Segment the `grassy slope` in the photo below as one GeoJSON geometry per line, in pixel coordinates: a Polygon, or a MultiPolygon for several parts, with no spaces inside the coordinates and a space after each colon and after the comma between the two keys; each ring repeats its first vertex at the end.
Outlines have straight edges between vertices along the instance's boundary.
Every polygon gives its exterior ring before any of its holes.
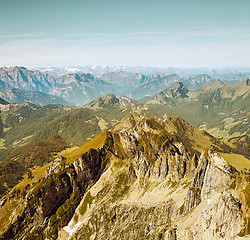
{"type": "Polygon", "coordinates": [[[217,137],[226,139],[239,136],[246,134],[250,134],[248,124],[249,126],[249,119],[250,107],[248,103],[250,102],[249,85],[248,86],[245,80],[232,86],[228,86],[226,85],[218,89],[192,92],[189,94],[189,98],[185,99],[170,99],[163,104],[154,104],[151,100],[147,105],[148,109],[144,111],[148,116],[156,116],[161,118],[165,115],[172,116],[180,116],[189,122],[194,126],[207,131],[217,137]]]}
{"type": "Polygon", "coordinates": [[[30,104],[21,104],[19,105],[10,105],[9,111],[4,111],[0,113],[3,121],[3,126],[5,131],[2,135],[1,140],[0,161],[16,148],[20,147],[27,143],[33,143],[47,139],[52,136],[58,134],[69,142],[79,145],[81,145],[91,139],[99,133],[115,124],[128,116],[131,110],[129,107],[121,107],[120,105],[108,106],[97,111],[87,108],[73,108],[56,105],[50,105],[42,107],[30,104]]]}
{"type": "Polygon", "coordinates": [[[241,155],[232,153],[228,154],[229,153],[220,153],[220,154],[228,163],[234,167],[239,171],[249,171],[250,173],[250,160],[241,155]]]}
{"type": "MultiPolygon", "coordinates": [[[[51,162],[41,166],[35,166],[31,169],[30,169],[32,177],[31,179],[27,174],[23,174],[23,178],[7,195],[7,200],[3,207],[0,210],[0,232],[5,228],[6,224],[14,209],[22,202],[22,198],[18,194],[24,195],[36,184],[44,177],[46,170],[51,164],[51,162]],[[20,197],[17,198],[13,197],[16,195],[20,197]]],[[[106,132],[103,132],[93,139],[80,147],[76,149],[67,149],[58,154],[66,157],[66,163],[69,164],[71,163],[91,148],[98,148],[103,145],[105,141],[107,136],[106,132]]],[[[22,209],[18,209],[16,213],[21,212],[22,209]]]]}
{"type": "MultiPolygon", "coordinates": [[[[22,146],[30,141],[35,133],[45,127],[47,123],[51,121],[59,115],[60,115],[64,112],[69,111],[71,108],[58,105],[48,105],[43,107],[27,103],[23,104],[19,104],[9,105],[7,110],[0,113],[3,122],[4,128],[4,132],[2,135],[5,144],[0,151],[0,161],[4,159],[8,154],[16,148],[22,146]]],[[[46,139],[56,134],[52,134],[46,138],[37,140],[39,141],[46,139]]]]}
{"type": "Polygon", "coordinates": [[[34,167],[40,167],[47,164],[53,160],[56,153],[61,151],[70,146],[65,140],[58,136],[54,136],[46,140],[33,144],[28,144],[22,147],[17,149],[10,154],[4,161],[0,163],[0,179],[1,183],[6,187],[0,191],[0,195],[4,193],[4,191],[10,189],[18,183],[23,177],[27,173],[31,173],[30,170],[34,167]]]}
{"type": "Polygon", "coordinates": [[[66,163],[71,163],[81,156],[82,156],[83,153],[87,152],[90,148],[96,149],[100,147],[104,144],[105,141],[107,136],[106,132],[104,132],[100,134],[93,139],[88,142],[84,144],[80,147],[79,148],[75,148],[69,149],[60,153],[60,155],[64,156],[66,159],[66,163]]]}

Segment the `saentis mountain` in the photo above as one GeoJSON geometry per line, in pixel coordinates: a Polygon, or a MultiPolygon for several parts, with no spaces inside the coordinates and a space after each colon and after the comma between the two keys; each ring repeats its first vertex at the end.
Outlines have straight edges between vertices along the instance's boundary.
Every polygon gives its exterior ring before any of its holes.
{"type": "Polygon", "coordinates": [[[0,199],[0,239],[141,239],[192,239],[196,240],[205,239],[247,239],[250,233],[249,224],[249,173],[250,167],[249,160],[236,153],[237,148],[234,143],[214,138],[204,131],[198,130],[179,117],[166,117],[162,119],[149,118],[135,113],[124,120],[78,148],[69,148],[59,153],[53,161],[41,167],[34,166],[14,188],[0,199]],[[237,166],[239,160],[244,167],[244,171],[237,166]],[[232,153],[234,157],[232,162],[232,153]]]}

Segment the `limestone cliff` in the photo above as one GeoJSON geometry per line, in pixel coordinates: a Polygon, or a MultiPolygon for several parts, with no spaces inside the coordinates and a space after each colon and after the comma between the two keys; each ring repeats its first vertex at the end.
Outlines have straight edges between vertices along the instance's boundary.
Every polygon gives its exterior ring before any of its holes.
{"type": "Polygon", "coordinates": [[[104,134],[105,139],[101,141],[98,137],[80,148],[68,154],[63,154],[57,158],[48,166],[41,180],[25,186],[21,191],[16,188],[1,203],[0,218],[4,219],[5,229],[0,222],[1,235],[0,239],[150,239],[236,239],[242,237],[249,238],[249,177],[240,173],[226,162],[219,154],[229,147],[226,142],[221,142],[202,131],[196,129],[183,120],[177,117],[166,118],[161,120],[147,118],[134,114],[104,134]]]}
{"type": "Polygon", "coordinates": [[[5,227],[0,235],[0,239],[55,239],[57,236],[57,231],[66,224],[68,223],[87,188],[93,185],[99,177],[105,167],[109,156],[107,152],[108,143],[106,145],[97,149],[91,149],[71,164],[66,164],[66,159],[63,157],[57,157],[47,170],[44,176],[38,183],[31,185],[28,184],[22,192],[14,190],[8,195],[8,199],[2,208],[1,217],[8,217],[5,223],[5,227]],[[4,209],[17,204],[19,204],[9,217],[4,214],[4,209]]]}
{"type": "MultiPolygon", "coordinates": [[[[144,119],[138,123],[133,122],[133,126],[119,132],[115,138],[115,144],[121,147],[110,159],[110,164],[99,180],[90,188],[78,207],[69,224],[60,231],[58,239],[182,239],[235,239],[243,237],[247,239],[249,232],[248,224],[249,218],[246,213],[249,207],[242,196],[247,187],[242,185],[249,184],[249,179],[241,180],[244,178],[217,153],[212,148],[204,150],[198,159],[195,154],[191,158],[191,153],[181,140],[181,131],[190,130],[186,133],[189,141],[199,133],[185,122],[178,119],[169,118],[162,121],[144,119]],[[178,121],[179,131],[176,131],[176,121],[178,121]]],[[[204,141],[204,137],[200,142],[204,141]]]]}

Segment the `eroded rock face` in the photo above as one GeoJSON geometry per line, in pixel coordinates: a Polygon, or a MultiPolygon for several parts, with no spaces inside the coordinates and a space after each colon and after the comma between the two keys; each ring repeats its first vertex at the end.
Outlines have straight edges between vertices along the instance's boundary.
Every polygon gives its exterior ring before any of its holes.
{"type": "Polygon", "coordinates": [[[202,199],[206,200],[220,191],[228,187],[231,180],[232,174],[237,171],[231,167],[225,160],[216,153],[213,153],[212,149],[209,149],[207,157],[206,154],[202,153],[200,159],[200,166],[196,169],[196,173],[192,185],[189,190],[187,198],[185,204],[184,212],[186,213],[196,206],[200,203],[202,199]]]}
{"type": "Polygon", "coordinates": [[[51,165],[46,171],[45,177],[47,177],[55,173],[57,173],[65,169],[65,158],[61,156],[58,156],[52,163],[51,165]]]}
{"type": "Polygon", "coordinates": [[[10,225],[1,236],[0,239],[34,239],[37,237],[41,238],[56,239],[58,229],[65,225],[73,215],[75,209],[79,203],[87,187],[91,186],[99,177],[105,167],[104,157],[107,157],[107,149],[103,148],[96,149],[98,150],[93,149],[82,155],[83,156],[74,162],[74,163],[67,166],[63,157],[59,157],[55,159],[47,170],[44,178],[29,191],[24,197],[22,205],[23,211],[18,215],[14,212],[10,218],[10,225]]]}
{"type": "MultiPolygon", "coordinates": [[[[125,155],[131,157],[127,159],[122,157],[119,161],[120,168],[112,171],[112,165],[107,171],[108,177],[101,178],[88,192],[91,197],[91,201],[83,200],[76,211],[75,216],[80,219],[76,221],[72,219],[65,234],[73,239],[156,239],[177,240],[224,239],[236,239],[246,226],[242,203],[238,193],[230,187],[236,172],[222,157],[211,149],[203,152],[199,158],[195,155],[191,158],[182,142],[168,141],[167,145],[159,145],[153,134],[158,134],[144,122],[138,127],[122,133],[116,143],[121,144],[125,155]],[[145,140],[144,135],[145,131],[152,134],[147,136],[147,145],[144,144],[145,140]],[[146,149],[154,148],[154,155],[148,153],[146,149]],[[86,207],[85,213],[81,211],[82,206],[86,207]]],[[[168,139],[164,138],[163,143],[168,139]]]]}
{"type": "Polygon", "coordinates": [[[46,172],[46,176],[24,196],[23,210],[12,214],[9,227],[2,236],[6,238],[22,239],[34,239],[38,236],[42,239],[57,239],[122,239],[181,239],[233,239],[243,232],[246,236],[248,230],[244,231],[248,214],[246,198],[243,199],[235,187],[230,187],[237,177],[236,171],[218,154],[211,149],[203,152],[199,158],[195,155],[191,156],[190,148],[184,144],[178,131],[190,129],[192,135],[194,131],[188,124],[183,125],[179,119],[177,131],[174,127],[165,126],[164,121],[144,119],[127,129],[112,133],[107,133],[107,138],[103,146],[97,149],[91,149],[70,164],[66,164],[65,158],[57,158],[46,172]]]}
{"type": "Polygon", "coordinates": [[[191,229],[193,233],[194,239],[202,239],[205,235],[206,239],[229,239],[238,234],[244,226],[244,222],[242,218],[242,213],[239,202],[234,198],[230,192],[226,191],[219,195],[217,200],[212,203],[203,211],[202,211],[195,224],[191,229]]]}
{"type": "Polygon", "coordinates": [[[196,172],[193,182],[189,190],[185,204],[184,211],[186,213],[199,204],[200,204],[201,200],[201,190],[203,186],[204,182],[204,179],[206,172],[208,164],[208,160],[206,159],[202,159],[202,161],[199,167],[196,172]]]}

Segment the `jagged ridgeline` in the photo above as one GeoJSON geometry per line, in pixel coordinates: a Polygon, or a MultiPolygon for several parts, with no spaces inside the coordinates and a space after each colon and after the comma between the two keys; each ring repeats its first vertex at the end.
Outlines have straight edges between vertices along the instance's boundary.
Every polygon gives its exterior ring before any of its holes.
{"type": "Polygon", "coordinates": [[[126,97],[117,98],[111,94],[101,96],[97,99],[91,102],[83,108],[68,107],[60,105],[52,105],[40,106],[29,103],[17,104],[0,105],[0,162],[14,150],[28,143],[35,143],[49,138],[57,134],[69,142],[80,146],[85,142],[89,140],[102,131],[112,126],[128,116],[130,112],[137,108],[140,104],[133,100],[126,97]]]}
{"type": "Polygon", "coordinates": [[[214,136],[221,138],[227,139],[244,135],[250,134],[249,130],[250,92],[250,82],[248,78],[231,86],[223,83],[218,80],[207,82],[198,89],[194,91],[188,91],[186,86],[181,83],[175,83],[175,85],[163,91],[162,91],[146,101],[145,106],[147,115],[161,118],[165,115],[163,114],[180,116],[199,129],[205,130],[214,136]]]}
{"type": "Polygon", "coordinates": [[[40,106],[29,103],[15,104],[0,103],[0,161],[2,160],[15,149],[27,143],[34,143],[48,138],[58,133],[67,141],[80,145],[90,139],[95,135],[108,128],[125,118],[133,111],[145,114],[149,117],[154,117],[163,118],[166,114],[169,116],[179,116],[185,119],[197,128],[205,130],[214,136],[226,139],[249,135],[249,115],[250,87],[249,80],[247,79],[230,86],[222,83],[218,80],[207,82],[195,91],[188,91],[187,87],[181,82],[179,82],[152,97],[148,97],[138,101],[125,97],[118,98],[112,94],[103,95],[81,108],[71,107],[53,104],[44,106],[40,106]]]}
{"type": "Polygon", "coordinates": [[[89,142],[78,148],[68,149],[59,153],[55,160],[42,167],[34,167],[29,175],[0,200],[0,223],[1,239],[172,239],[242,239],[246,239],[249,232],[249,198],[250,194],[249,183],[249,160],[238,154],[234,141],[229,142],[217,139],[203,131],[196,129],[179,117],[169,117],[162,119],[147,118],[139,114],[134,114],[108,131],[102,133],[89,142]]]}

